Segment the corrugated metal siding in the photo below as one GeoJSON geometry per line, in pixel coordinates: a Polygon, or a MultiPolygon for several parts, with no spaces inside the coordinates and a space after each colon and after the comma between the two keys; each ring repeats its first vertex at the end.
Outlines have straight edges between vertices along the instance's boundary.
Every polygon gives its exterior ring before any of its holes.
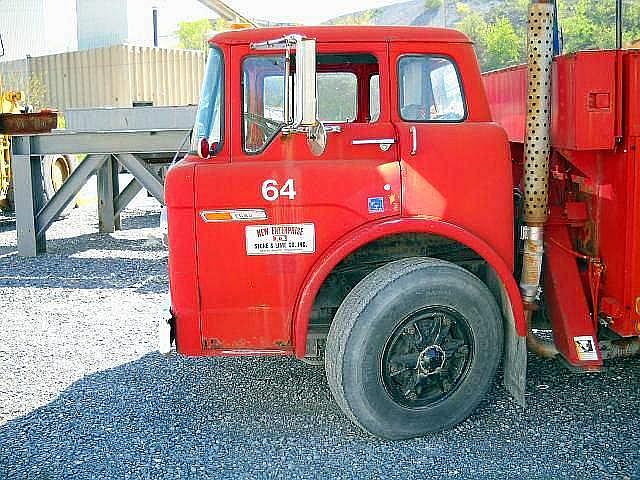
{"type": "Polygon", "coordinates": [[[24,81],[22,85],[12,85],[20,76],[24,79],[28,72],[42,80],[47,88],[46,105],[63,110],[70,108],[115,107],[130,107],[136,101],[151,101],[157,106],[197,104],[200,84],[204,74],[205,62],[204,53],[197,51],[128,46],[114,46],[105,48],[30,58],[28,67],[25,60],[0,63],[0,72],[5,78],[6,88],[25,88],[24,81]]]}

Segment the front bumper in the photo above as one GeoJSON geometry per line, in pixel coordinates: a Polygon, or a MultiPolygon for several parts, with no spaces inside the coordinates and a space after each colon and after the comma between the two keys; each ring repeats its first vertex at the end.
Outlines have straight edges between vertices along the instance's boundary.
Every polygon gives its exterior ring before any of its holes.
{"type": "Polygon", "coordinates": [[[175,318],[172,313],[169,319],[160,319],[158,327],[158,349],[161,354],[165,355],[169,355],[171,352],[171,347],[175,340],[175,318]]]}

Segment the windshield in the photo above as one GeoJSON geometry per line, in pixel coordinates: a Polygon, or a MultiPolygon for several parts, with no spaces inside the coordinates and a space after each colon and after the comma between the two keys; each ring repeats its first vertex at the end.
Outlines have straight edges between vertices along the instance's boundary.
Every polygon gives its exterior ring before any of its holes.
{"type": "Polygon", "coordinates": [[[218,48],[211,48],[204,76],[192,139],[191,151],[196,153],[198,144],[202,138],[206,138],[210,144],[220,144],[222,137],[221,121],[222,107],[223,69],[223,63],[222,54],[218,48]]]}

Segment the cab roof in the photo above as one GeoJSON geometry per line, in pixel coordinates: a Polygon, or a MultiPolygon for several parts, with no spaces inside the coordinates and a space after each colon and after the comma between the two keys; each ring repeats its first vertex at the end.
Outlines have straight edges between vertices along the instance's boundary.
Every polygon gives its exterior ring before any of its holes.
{"type": "Polygon", "coordinates": [[[273,39],[292,34],[299,34],[305,37],[314,39],[320,43],[326,43],[337,42],[341,43],[356,42],[398,42],[402,41],[419,42],[471,43],[470,39],[463,33],[452,29],[411,26],[292,26],[287,27],[251,28],[223,32],[213,36],[208,42],[214,44],[245,44],[273,39]]]}

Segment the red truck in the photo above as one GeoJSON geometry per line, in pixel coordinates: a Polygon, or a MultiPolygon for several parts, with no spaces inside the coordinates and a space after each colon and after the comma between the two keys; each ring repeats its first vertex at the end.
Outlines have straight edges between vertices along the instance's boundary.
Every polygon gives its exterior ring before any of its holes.
{"type": "Polygon", "coordinates": [[[499,363],[503,360],[505,386],[523,404],[528,347],[543,356],[556,356],[577,369],[598,370],[606,358],[637,352],[640,330],[640,169],[636,148],[640,134],[639,53],[631,51],[590,52],[554,60],[553,95],[548,91],[552,56],[545,50],[553,11],[542,3],[531,10],[530,44],[535,46],[528,67],[481,75],[472,44],[464,34],[452,30],[416,27],[299,27],[248,29],[217,34],[212,41],[190,153],[167,172],[166,187],[172,315],[161,338],[167,351],[171,340],[182,355],[283,355],[325,365],[329,386],[344,414],[369,433],[386,438],[407,438],[451,427],[470,415],[492,383],[499,363]],[[533,330],[551,321],[554,342],[543,342],[533,330]],[[584,74],[597,67],[598,75],[584,74]]]}

